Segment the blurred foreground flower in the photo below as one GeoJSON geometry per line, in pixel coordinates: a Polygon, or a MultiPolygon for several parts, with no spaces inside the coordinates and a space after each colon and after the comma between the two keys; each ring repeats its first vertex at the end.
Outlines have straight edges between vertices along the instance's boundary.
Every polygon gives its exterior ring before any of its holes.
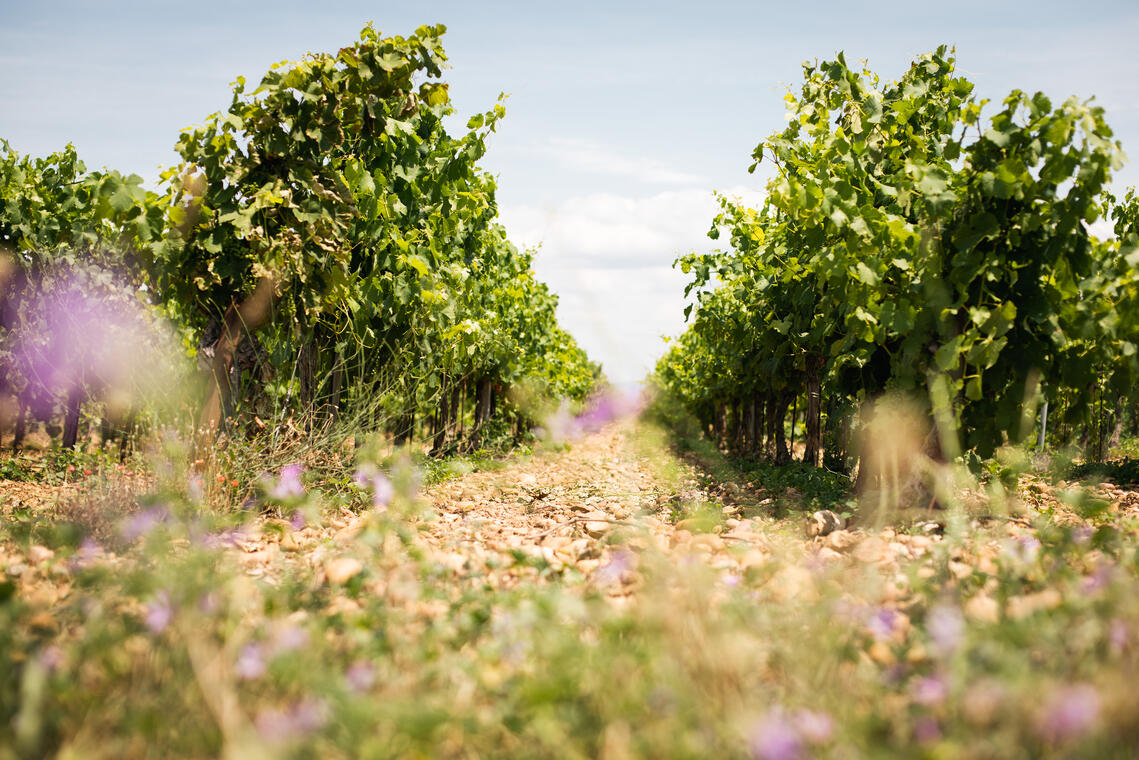
{"type": "Polygon", "coordinates": [[[95,540],[90,537],[85,537],[80,544],[77,550],[71,559],[71,566],[73,570],[83,570],[88,569],[96,564],[100,558],[104,557],[104,552],[102,548],[95,540]]]}
{"type": "Polygon", "coordinates": [[[277,627],[274,631],[270,643],[270,650],[273,657],[298,650],[305,646],[309,640],[309,635],[307,630],[291,622],[285,622],[277,627]]]}
{"type": "Polygon", "coordinates": [[[810,744],[817,745],[825,744],[831,740],[834,730],[834,722],[830,715],[824,712],[805,709],[801,709],[794,714],[793,723],[800,736],[810,744]]]}
{"type": "Polygon", "coordinates": [[[261,710],[254,719],[255,727],[263,739],[277,744],[306,736],[322,728],[328,721],[330,712],[327,704],[321,700],[310,698],[303,698],[287,709],[269,708],[261,710]]]}
{"type": "Polygon", "coordinates": [[[126,542],[132,543],[139,538],[147,535],[159,525],[168,522],[171,518],[169,511],[161,507],[153,507],[134,514],[125,519],[120,527],[120,534],[126,542]]]}
{"type": "Polygon", "coordinates": [[[1053,692],[1043,705],[1037,725],[1040,736],[1046,741],[1052,743],[1062,743],[1079,738],[1091,731],[1098,720],[1101,708],[1101,697],[1091,684],[1072,684],[1060,688],[1053,692]]]}
{"type": "Polygon", "coordinates": [[[255,680],[264,675],[267,669],[261,645],[256,644],[248,644],[242,648],[234,666],[234,673],[243,680],[255,680]]]}
{"type": "Polygon", "coordinates": [[[358,468],[353,476],[354,483],[361,489],[371,491],[373,496],[373,505],[375,509],[382,509],[389,505],[395,494],[394,487],[386,474],[370,463],[365,463],[358,468]]]}
{"type": "Polygon", "coordinates": [[[155,635],[162,633],[169,625],[173,618],[173,609],[171,605],[169,592],[162,590],[157,593],[152,601],[147,604],[144,621],[148,629],[155,635]]]}
{"type": "Polygon", "coordinates": [[[888,608],[882,608],[871,615],[866,624],[867,629],[876,640],[881,641],[886,641],[893,637],[895,630],[899,623],[900,619],[900,615],[895,610],[888,608]]]}
{"type": "Polygon", "coordinates": [[[915,703],[923,706],[932,707],[943,703],[949,695],[949,688],[944,678],[940,676],[931,676],[918,679],[912,686],[912,696],[915,703]]]}
{"type": "Polygon", "coordinates": [[[802,709],[790,714],[781,708],[775,708],[756,724],[750,735],[749,746],[752,757],[758,760],[795,760],[806,757],[806,747],[827,744],[834,734],[834,722],[830,715],[821,711],[802,709]]]}
{"type": "Polygon", "coordinates": [[[749,744],[752,756],[758,760],[797,760],[803,756],[803,742],[795,728],[783,711],[777,709],[769,713],[752,731],[749,744]]]}
{"type": "Polygon", "coordinates": [[[606,586],[622,582],[626,575],[635,568],[636,555],[627,549],[619,548],[613,552],[609,561],[598,569],[594,576],[595,583],[600,586],[606,586]]]}
{"type": "Polygon", "coordinates": [[[927,616],[926,627],[927,632],[937,653],[943,656],[949,656],[958,650],[962,643],[965,632],[965,623],[963,615],[957,607],[946,604],[935,606],[927,616]]]}
{"type": "Polygon", "coordinates": [[[306,492],[301,480],[301,475],[305,469],[301,464],[291,464],[281,468],[278,479],[272,487],[268,490],[268,494],[271,498],[283,501],[304,496],[306,492]]]}
{"type": "Polygon", "coordinates": [[[638,413],[645,407],[646,401],[643,389],[639,387],[633,390],[622,390],[610,388],[595,395],[588,400],[583,411],[575,416],[570,414],[568,404],[564,401],[555,412],[544,420],[544,425],[533,430],[534,435],[538,438],[555,444],[570,440],[574,440],[598,431],[607,424],[617,419],[638,413]]]}
{"type": "Polygon", "coordinates": [[[914,720],[913,729],[914,739],[921,744],[929,744],[937,741],[942,738],[942,732],[937,719],[929,715],[923,715],[918,717],[914,720]]]}
{"type": "Polygon", "coordinates": [[[369,691],[374,685],[376,681],[376,669],[371,663],[364,661],[357,661],[350,666],[345,673],[345,679],[350,689],[358,693],[363,693],[369,691]]]}

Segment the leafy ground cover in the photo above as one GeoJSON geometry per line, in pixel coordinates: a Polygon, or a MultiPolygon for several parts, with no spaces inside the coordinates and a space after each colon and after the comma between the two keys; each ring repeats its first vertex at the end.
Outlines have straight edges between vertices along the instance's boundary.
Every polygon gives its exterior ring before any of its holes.
{"type": "Polygon", "coordinates": [[[199,471],[157,467],[145,483],[108,471],[98,488],[5,482],[0,563],[0,757],[754,757],[1131,757],[1139,740],[1134,680],[1139,603],[1135,542],[1139,493],[1109,482],[1090,488],[1025,474],[999,517],[990,491],[975,482],[965,498],[915,524],[850,527],[807,538],[803,513],[780,507],[747,479],[711,481],[692,458],[675,454],[669,434],[651,421],[626,419],[572,441],[476,472],[461,467],[423,488],[421,472],[406,461],[360,462],[351,487],[328,487],[311,473],[287,465],[257,485],[258,511],[211,510],[199,471]],[[104,510],[79,530],[76,503],[104,510]]]}

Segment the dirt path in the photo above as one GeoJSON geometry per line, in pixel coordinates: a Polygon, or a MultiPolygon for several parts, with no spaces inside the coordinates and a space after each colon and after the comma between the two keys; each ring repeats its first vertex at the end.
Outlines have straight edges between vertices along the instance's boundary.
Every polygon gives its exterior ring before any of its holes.
{"type": "Polygon", "coordinates": [[[636,551],[650,547],[679,554],[699,554],[726,572],[763,561],[771,543],[769,523],[737,518],[738,507],[724,503],[701,488],[699,475],[693,466],[671,455],[652,429],[626,418],[571,444],[569,451],[548,451],[511,463],[502,469],[469,474],[430,488],[426,495],[437,514],[420,535],[446,565],[469,571],[485,571],[492,583],[510,585],[526,576],[543,575],[504,559],[524,556],[544,559],[551,570],[572,569],[582,573],[584,581],[606,585],[616,595],[636,584],[630,569],[636,551]],[[707,532],[700,531],[683,517],[695,505],[727,518],[707,532]]]}

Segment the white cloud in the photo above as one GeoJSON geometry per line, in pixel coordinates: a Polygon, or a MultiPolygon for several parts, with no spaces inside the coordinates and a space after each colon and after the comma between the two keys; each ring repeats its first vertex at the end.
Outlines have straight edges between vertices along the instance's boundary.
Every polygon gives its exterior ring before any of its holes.
{"type": "MultiPolygon", "coordinates": [[[[677,334],[684,329],[684,286],[688,277],[671,267],[674,259],[681,253],[710,250],[717,244],[705,236],[719,207],[711,190],[683,189],[639,197],[600,193],[578,196],[544,206],[522,205],[501,207],[500,216],[514,242],[523,246],[541,246],[535,258],[535,271],[559,296],[559,319],[595,359],[602,362],[610,379],[619,382],[639,381],[652,367],[665,348],[660,336],[677,334]]],[[[760,202],[761,194],[741,187],[725,192],[754,205],[760,202]]]]}
{"type": "Polygon", "coordinates": [[[582,173],[626,177],[653,184],[676,185],[707,184],[708,178],[699,175],[678,170],[663,162],[647,157],[630,155],[590,141],[578,138],[551,138],[531,147],[529,151],[546,157],[565,169],[582,173]]]}
{"type": "MultiPolygon", "coordinates": [[[[518,205],[501,207],[500,216],[515,243],[524,246],[541,246],[539,257],[546,266],[578,268],[587,266],[604,268],[650,266],[669,266],[677,254],[714,247],[707,234],[719,205],[710,189],[684,189],[637,197],[600,193],[572,197],[560,202],[543,205],[518,205]]],[[[754,191],[735,188],[726,192],[731,196],[741,196],[747,203],[758,204],[762,196],[754,191]]]]}

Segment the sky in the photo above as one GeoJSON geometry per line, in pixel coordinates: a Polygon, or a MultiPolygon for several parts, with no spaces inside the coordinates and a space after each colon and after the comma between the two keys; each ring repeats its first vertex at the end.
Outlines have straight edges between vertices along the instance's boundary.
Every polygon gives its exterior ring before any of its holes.
{"type": "MultiPolygon", "coordinates": [[[[715,191],[761,204],[767,169],[746,173],[755,145],[784,126],[783,94],[800,81],[802,61],[828,59],[841,50],[887,79],[900,77],[913,57],[947,43],[957,49],[958,71],[977,84],[978,94],[998,102],[1012,89],[1042,91],[1054,100],[1095,97],[1125,151],[1139,156],[1139,2],[1104,0],[1093,7],[1068,1],[853,2],[572,2],[312,2],[220,2],[0,0],[0,134],[17,152],[44,155],[72,142],[87,165],[140,174],[155,187],[160,167],[178,162],[173,148],[180,130],[227,106],[236,75],[256,82],[272,63],[349,45],[369,21],[384,33],[406,35],[422,24],[444,23],[455,131],[506,92],[506,112],[482,165],[497,176],[500,216],[515,244],[538,248],[534,268],[560,297],[559,319],[616,382],[633,383],[647,374],[666,347],[663,338],[682,332],[685,277],[671,265],[677,255],[714,248],[706,235],[716,210],[715,191]]],[[[1137,167],[1128,162],[1112,184],[1118,190],[1139,184],[1137,167]]]]}

